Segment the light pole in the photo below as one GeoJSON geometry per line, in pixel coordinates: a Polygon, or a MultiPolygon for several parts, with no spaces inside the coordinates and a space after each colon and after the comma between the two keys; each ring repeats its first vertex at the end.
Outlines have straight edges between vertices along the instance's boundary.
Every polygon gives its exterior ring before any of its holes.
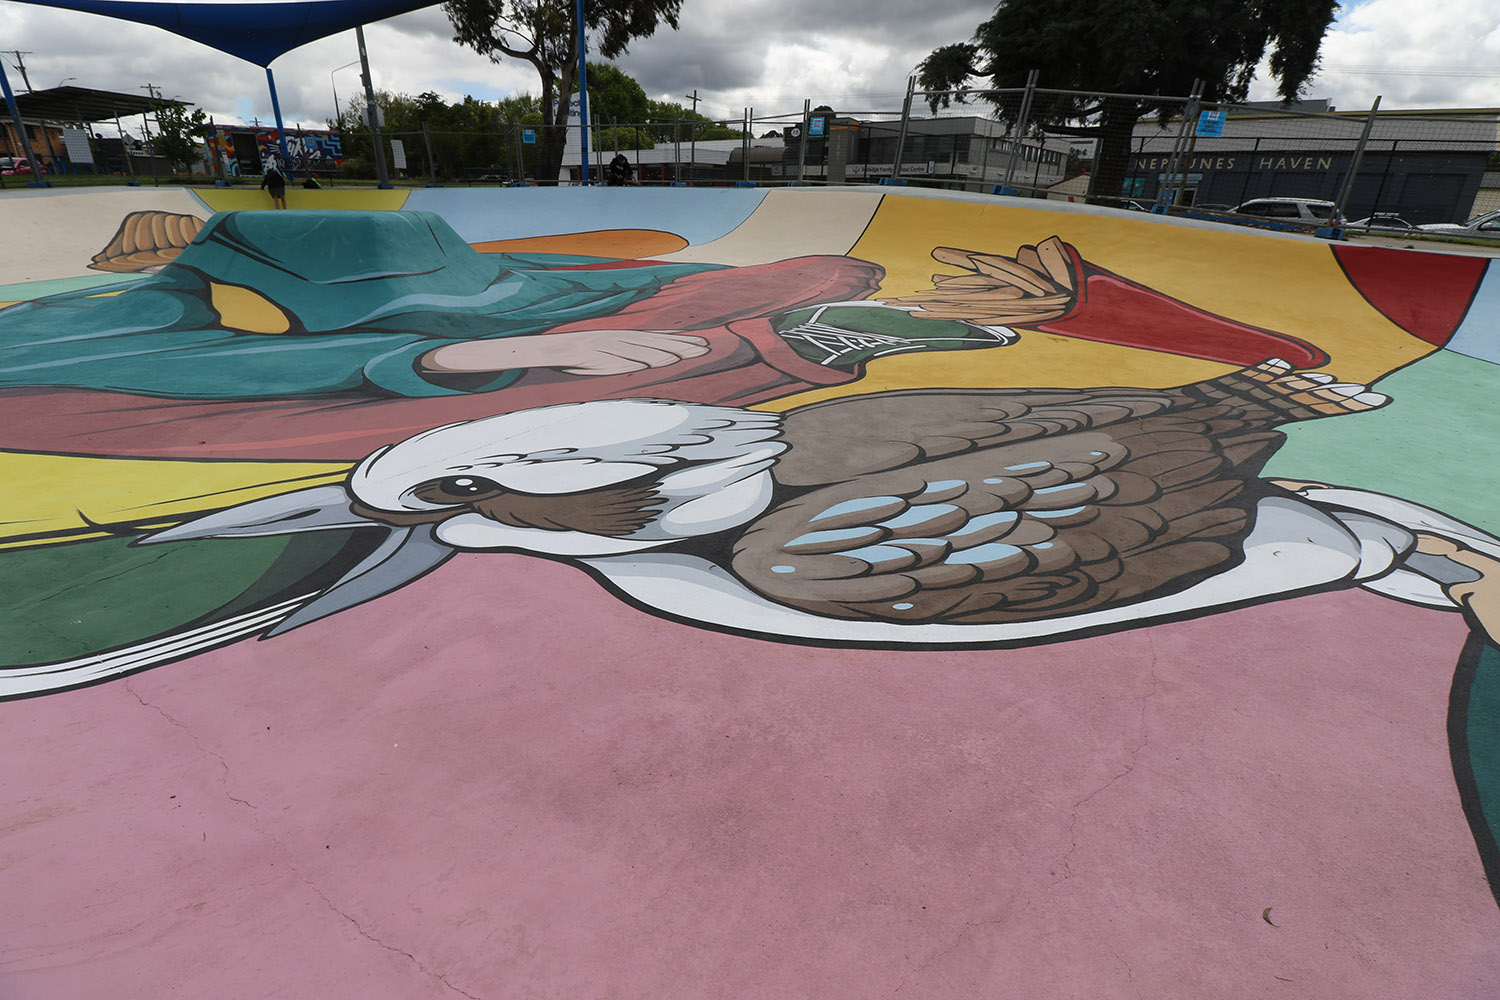
{"type": "Polygon", "coordinates": [[[60,81],[57,87],[60,88],[67,82],[71,80],[75,80],[79,79],[75,76],[67,77],[60,81]]]}
{"type": "Polygon", "coordinates": [[[337,72],[343,69],[352,67],[360,64],[360,60],[355,60],[338,67],[330,72],[330,79],[335,110],[335,124],[339,124],[341,111],[337,95],[336,82],[334,76],[337,72]]]}

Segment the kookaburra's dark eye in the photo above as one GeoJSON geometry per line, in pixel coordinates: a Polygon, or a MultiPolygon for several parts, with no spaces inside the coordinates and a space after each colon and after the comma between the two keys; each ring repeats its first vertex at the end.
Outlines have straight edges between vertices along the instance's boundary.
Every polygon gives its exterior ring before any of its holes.
{"type": "Polygon", "coordinates": [[[506,492],[501,485],[492,480],[481,477],[461,475],[432,480],[419,485],[412,490],[412,495],[425,502],[441,505],[448,505],[492,498],[506,492]]]}

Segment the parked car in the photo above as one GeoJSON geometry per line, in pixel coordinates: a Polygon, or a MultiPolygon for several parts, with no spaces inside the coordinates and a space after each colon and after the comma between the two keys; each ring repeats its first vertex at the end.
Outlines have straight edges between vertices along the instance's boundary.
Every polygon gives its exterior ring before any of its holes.
{"type": "Polygon", "coordinates": [[[1252,216],[1269,220],[1309,225],[1326,226],[1332,224],[1342,224],[1342,220],[1335,220],[1335,205],[1332,201],[1302,198],[1271,197],[1252,199],[1231,209],[1232,214],[1252,216]]]}
{"type": "Polygon", "coordinates": [[[1444,223],[1420,225],[1416,228],[1421,232],[1441,236],[1458,236],[1481,239],[1500,240],[1500,210],[1495,210],[1474,218],[1463,224],[1444,223]]]}
{"type": "Polygon", "coordinates": [[[1364,231],[1376,233],[1385,233],[1408,234],[1419,227],[1396,215],[1378,213],[1368,217],[1347,223],[1346,228],[1352,231],[1364,231]]]}
{"type": "Polygon", "coordinates": [[[7,175],[28,175],[32,173],[32,167],[30,162],[24,158],[18,157],[0,157],[0,173],[7,175]]]}

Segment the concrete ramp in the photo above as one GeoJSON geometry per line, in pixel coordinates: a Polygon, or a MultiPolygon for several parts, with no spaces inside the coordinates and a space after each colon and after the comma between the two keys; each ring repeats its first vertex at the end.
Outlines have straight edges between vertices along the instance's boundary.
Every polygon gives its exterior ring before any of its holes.
{"type": "Polygon", "coordinates": [[[873,997],[1476,998],[1497,991],[1500,788],[1500,270],[1488,258],[1340,244],[1013,199],[863,189],[291,191],[287,213],[256,191],[7,192],[0,211],[30,249],[0,266],[0,859],[0,995],[19,997],[873,997]]]}

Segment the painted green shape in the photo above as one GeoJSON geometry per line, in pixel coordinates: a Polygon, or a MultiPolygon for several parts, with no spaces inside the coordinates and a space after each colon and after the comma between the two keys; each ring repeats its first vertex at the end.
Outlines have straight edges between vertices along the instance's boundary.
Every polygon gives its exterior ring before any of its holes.
{"type": "Polygon", "coordinates": [[[4,554],[6,571],[0,578],[0,666],[16,666],[55,662],[113,648],[168,631],[225,608],[261,580],[288,547],[290,537],[276,537],[204,541],[132,548],[126,538],[9,551],[4,554]]]}
{"type": "Polygon", "coordinates": [[[1466,724],[1470,765],[1485,817],[1491,830],[1500,829],[1500,647],[1489,643],[1481,652],[1469,694],[1469,709],[1466,724]]]}
{"type": "Polygon", "coordinates": [[[1392,397],[1392,402],[1376,411],[1299,423],[1285,428],[1289,440],[1266,465],[1265,476],[1315,481],[1380,492],[1427,506],[1500,535],[1500,406],[1496,402],[1500,366],[1446,351],[1440,351],[1381,380],[1374,388],[1392,397]]]}
{"type": "Polygon", "coordinates": [[[102,291],[108,286],[129,284],[150,277],[146,274],[101,274],[44,280],[5,285],[0,285],[0,302],[13,302],[26,301],[51,295],[90,289],[102,291]]]}

